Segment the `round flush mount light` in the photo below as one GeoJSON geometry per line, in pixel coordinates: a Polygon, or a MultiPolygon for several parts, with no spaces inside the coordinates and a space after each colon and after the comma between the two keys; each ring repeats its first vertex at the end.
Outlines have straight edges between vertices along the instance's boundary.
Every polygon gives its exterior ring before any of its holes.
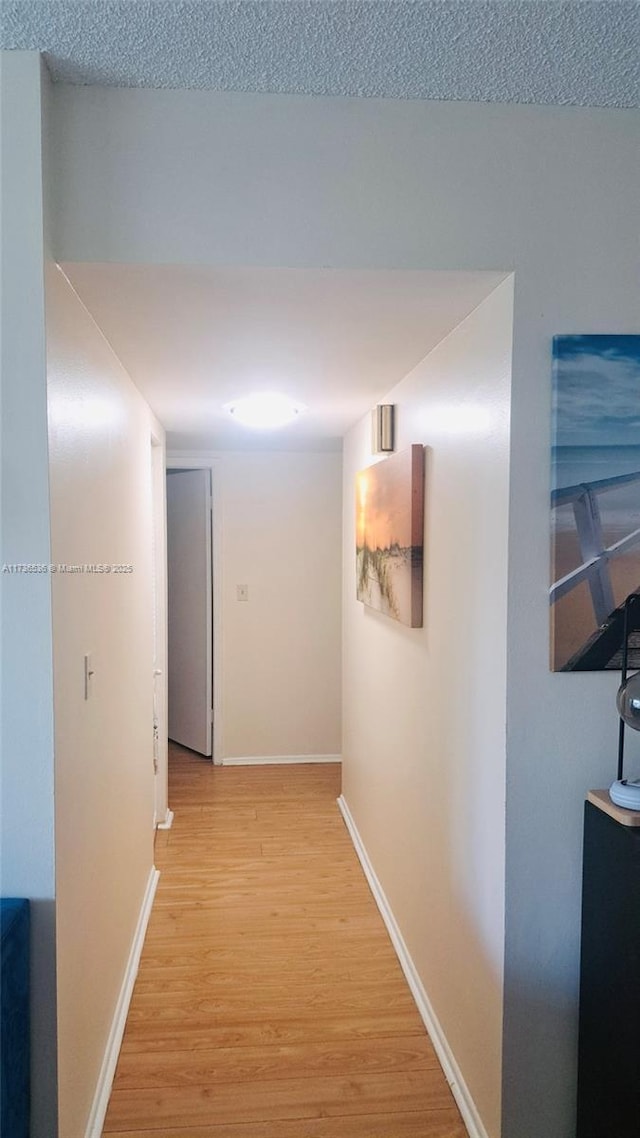
{"type": "Polygon", "coordinates": [[[292,422],[306,410],[305,406],[292,400],[284,395],[272,392],[263,392],[250,395],[226,404],[225,408],[231,416],[244,426],[259,429],[272,429],[284,426],[292,422]]]}

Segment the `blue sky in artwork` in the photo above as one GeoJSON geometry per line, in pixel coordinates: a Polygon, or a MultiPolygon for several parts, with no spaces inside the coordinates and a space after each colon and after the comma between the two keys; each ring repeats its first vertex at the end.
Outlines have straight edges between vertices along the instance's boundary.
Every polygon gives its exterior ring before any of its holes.
{"type": "Polygon", "coordinates": [[[640,335],[574,335],[554,337],[553,344],[554,445],[559,446],[640,446],[640,335]]]}

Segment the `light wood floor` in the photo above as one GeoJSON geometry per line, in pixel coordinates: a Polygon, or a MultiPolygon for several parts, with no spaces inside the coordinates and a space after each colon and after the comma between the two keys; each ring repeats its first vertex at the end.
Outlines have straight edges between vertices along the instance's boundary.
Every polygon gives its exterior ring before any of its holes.
{"type": "Polygon", "coordinates": [[[334,800],[340,789],[340,768],[334,765],[219,768],[175,747],[171,755],[170,802],[176,814],[172,830],[157,833],[156,862],[161,874],[103,1134],[137,1138],[464,1138],[465,1130],[403,976],[334,800]]]}

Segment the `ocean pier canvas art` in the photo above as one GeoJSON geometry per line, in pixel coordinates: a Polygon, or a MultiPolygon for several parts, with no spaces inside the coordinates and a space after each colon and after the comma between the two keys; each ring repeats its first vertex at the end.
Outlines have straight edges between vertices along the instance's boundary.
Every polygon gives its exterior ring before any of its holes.
{"type": "Polygon", "coordinates": [[[597,670],[619,667],[622,632],[622,606],[627,595],[640,588],[640,335],[567,335],[553,338],[553,429],[551,506],[552,552],[550,601],[551,609],[551,667],[557,671],[597,670]]]}
{"type": "Polygon", "coordinates": [[[359,472],[356,481],[356,551],[357,597],[364,604],[410,627],[422,627],[423,615],[424,452],[424,446],[416,444],[359,472]]]}

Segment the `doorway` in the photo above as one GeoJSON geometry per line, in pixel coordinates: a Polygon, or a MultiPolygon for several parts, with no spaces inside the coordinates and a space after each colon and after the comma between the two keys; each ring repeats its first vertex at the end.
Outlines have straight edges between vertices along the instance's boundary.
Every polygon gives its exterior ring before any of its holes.
{"type": "Polygon", "coordinates": [[[171,825],[172,815],[168,805],[167,687],[166,539],[165,522],[165,471],[164,448],[162,439],[152,433],[150,441],[152,521],[151,542],[152,563],[151,568],[153,637],[153,752],[154,784],[153,827],[167,828],[171,825]]]}
{"type": "Polygon", "coordinates": [[[213,696],[213,611],[212,502],[211,470],[206,468],[190,469],[167,469],[167,573],[168,595],[168,732],[170,740],[208,758],[213,756],[214,705],[213,696]]]}

